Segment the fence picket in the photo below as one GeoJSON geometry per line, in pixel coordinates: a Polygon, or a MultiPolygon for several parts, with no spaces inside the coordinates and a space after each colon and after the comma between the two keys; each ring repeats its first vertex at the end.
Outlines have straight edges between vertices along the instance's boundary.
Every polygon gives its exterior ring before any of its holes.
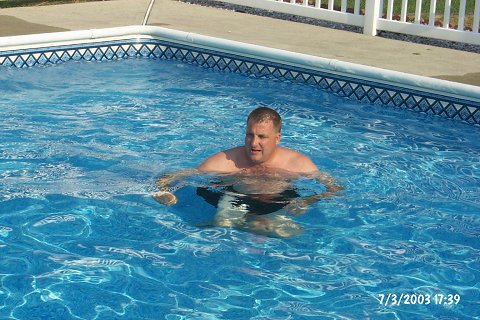
{"type": "Polygon", "coordinates": [[[387,7],[387,13],[386,17],[387,19],[391,20],[393,16],[393,12],[394,0],[388,0],[387,7]]]}
{"type": "Polygon", "coordinates": [[[334,0],[328,0],[328,10],[334,10],[334,0]]]}
{"type": "Polygon", "coordinates": [[[355,15],[359,15],[360,13],[360,0],[355,0],[354,9],[354,13],[355,15]]]}
{"type": "Polygon", "coordinates": [[[429,26],[435,26],[436,14],[436,0],[431,0],[429,16],[429,26]]]}
{"type": "Polygon", "coordinates": [[[445,0],[445,7],[444,16],[444,20],[443,24],[445,29],[448,29],[450,26],[450,20],[451,4],[451,0],[445,0]]]}
{"type": "Polygon", "coordinates": [[[460,3],[459,15],[458,22],[458,30],[464,31],[465,25],[464,27],[465,18],[466,4],[466,0],[461,0],[460,3]]]}
{"type": "Polygon", "coordinates": [[[480,33],[480,1],[477,1],[475,5],[474,14],[473,26],[472,28],[474,33],[480,33]]]}
{"type": "Polygon", "coordinates": [[[401,14],[400,21],[402,22],[406,22],[407,14],[408,4],[408,0],[402,0],[401,10],[401,14]]]}
{"type": "Polygon", "coordinates": [[[416,1],[415,18],[415,24],[419,24],[421,23],[421,19],[422,1],[420,0],[419,2],[418,0],[416,1]]]}

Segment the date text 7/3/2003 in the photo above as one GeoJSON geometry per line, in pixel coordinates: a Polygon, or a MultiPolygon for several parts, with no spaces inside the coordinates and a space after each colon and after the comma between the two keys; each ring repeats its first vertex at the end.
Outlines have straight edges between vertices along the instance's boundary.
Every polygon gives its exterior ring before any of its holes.
{"type": "Polygon", "coordinates": [[[443,294],[439,293],[435,294],[422,294],[412,293],[414,294],[403,293],[399,294],[395,293],[387,293],[385,294],[378,294],[377,296],[380,304],[386,306],[416,305],[456,305],[460,302],[461,298],[459,294],[443,294]]]}

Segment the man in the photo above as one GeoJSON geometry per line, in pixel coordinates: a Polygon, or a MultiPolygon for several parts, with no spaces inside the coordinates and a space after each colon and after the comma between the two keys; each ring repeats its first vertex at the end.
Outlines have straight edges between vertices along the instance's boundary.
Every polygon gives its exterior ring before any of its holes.
{"type": "MultiPolygon", "coordinates": [[[[265,107],[259,107],[251,112],[247,119],[247,125],[244,145],[216,153],[208,158],[195,169],[179,171],[175,173],[165,175],[156,182],[162,189],[152,195],[156,200],[167,205],[174,205],[177,201],[177,197],[169,190],[169,184],[196,173],[210,173],[221,174],[225,185],[229,185],[223,196],[219,196],[217,200],[218,209],[215,220],[215,225],[240,227],[280,236],[288,236],[292,231],[282,231],[280,227],[295,229],[299,226],[284,216],[276,216],[274,220],[259,216],[272,212],[253,214],[260,218],[252,218],[252,209],[261,207],[278,209],[278,203],[287,212],[294,214],[302,214],[309,205],[325,197],[330,197],[343,188],[335,183],[332,177],[319,171],[309,157],[299,152],[279,146],[281,135],[281,129],[282,121],[280,116],[275,110],[265,107]],[[291,189],[292,181],[300,177],[314,178],[326,186],[326,192],[306,197],[300,197],[291,189]],[[288,194],[293,193],[297,196],[288,198],[288,194]]],[[[203,190],[199,195],[205,194],[203,190]]]]}

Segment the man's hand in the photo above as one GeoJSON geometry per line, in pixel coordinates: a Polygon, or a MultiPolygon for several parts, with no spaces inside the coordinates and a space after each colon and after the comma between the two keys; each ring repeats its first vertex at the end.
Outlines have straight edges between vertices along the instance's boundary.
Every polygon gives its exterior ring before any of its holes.
{"type": "Polygon", "coordinates": [[[327,186],[327,190],[319,194],[295,199],[288,204],[284,209],[288,212],[295,216],[303,214],[308,210],[309,206],[323,199],[332,197],[337,195],[338,192],[345,189],[341,186],[335,185],[331,185],[327,186]]]}
{"type": "Polygon", "coordinates": [[[152,197],[157,201],[165,205],[175,205],[177,202],[177,197],[172,193],[184,186],[183,185],[172,187],[169,186],[175,182],[199,173],[197,169],[185,169],[181,170],[165,174],[155,182],[160,189],[160,190],[152,194],[152,197]]]}
{"type": "Polygon", "coordinates": [[[288,205],[284,207],[284,210],[291,214],[295,216],[298,216],[303,214],[308,210],[309,204],[308,202],[301,198],[297,198],[289,203],[288,205]]]}
{"type": "Polygon", "coordinates": [[[172,193],[168,191],[163,191],[161,190],[156,192],[152,195],[155,200],[165,205],[175,205],[177,202],[177,197],[172,193]]]}

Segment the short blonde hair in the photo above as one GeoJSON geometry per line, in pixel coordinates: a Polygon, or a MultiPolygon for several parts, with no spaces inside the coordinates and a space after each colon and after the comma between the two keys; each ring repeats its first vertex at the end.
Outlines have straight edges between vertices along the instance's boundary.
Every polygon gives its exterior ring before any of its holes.
{"type": "Polygon", "coordinates": [[[280,115],[274,110],[270,108],[266,107],[259,107],[255,109],[249,114],[249,115],[247,119],[247,126],[250,121],[252,121],[256,123],[268,121],[272,121],[274,127],[277,132],[281,132],[282,120],[280,115]]]}

